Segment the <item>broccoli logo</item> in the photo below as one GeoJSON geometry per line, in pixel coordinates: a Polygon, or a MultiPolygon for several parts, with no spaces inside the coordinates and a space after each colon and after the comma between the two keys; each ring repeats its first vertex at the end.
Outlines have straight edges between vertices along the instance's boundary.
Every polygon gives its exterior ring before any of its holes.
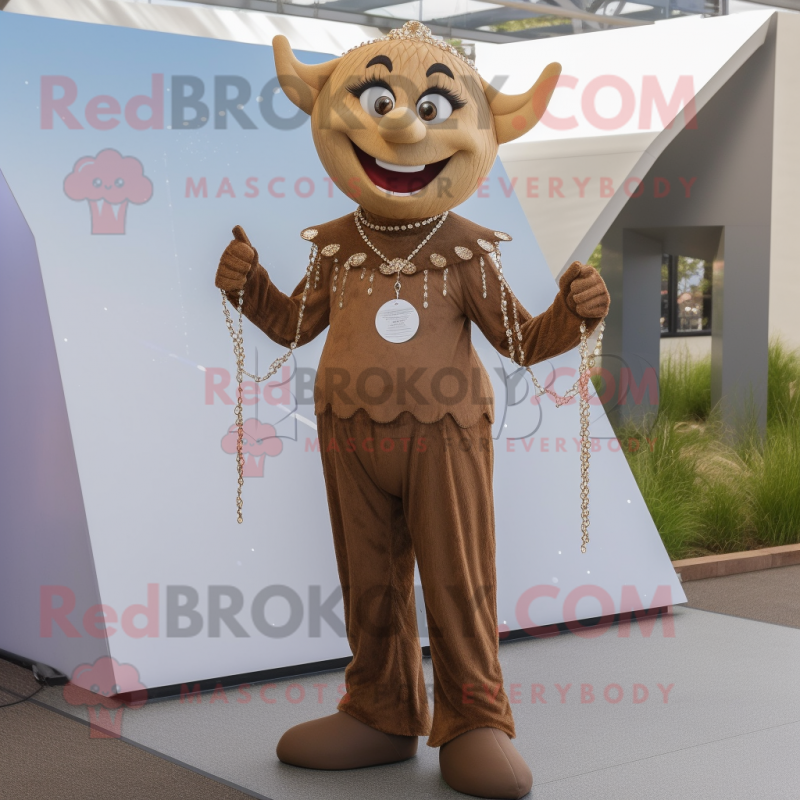
{"type": "Polygon", "coordinates": [[[75,668],[70,682],[63,689],[64,700],[69,704],[75,706],[86,705],[90,728],[90,738],[119,738],[121,734],[122,719],[125,708],[138,708],[146,703],[148,696],[146,687],[140,682],[138,670],[132,664],[120,664],[114,657],[103,656],[91,664],[83,664],[75,668]],[[120,696],[120,682],[125,686],[125,693],[120,696]]]}
{"type": "Polygon", "coordinates": [[[91,215],[91,234],[124,234],[128,204],[144,204],[152,198],[153,184],[144,174],[144,168],[139,160],[130,156],[124,157],[115,149],[104,149],[95,156],[86,156],[78,159],[71,173],[64,179],[64,191],[69,198],[76,201],[88,201],[91,215]]]}
{"type": "MultiPolygon", "coordinates": [[[[261,423],[257,418],[251,418],[243,422],[243,455],[244,459],[243,472],[243,477],[264,477],[265,457],[277,457],[282,451],[284,443],[278,438],[274,427],[267,423],[261,423]]],[[[229,454],[235,454],[237,450],[237,426],[233,424],[223,438],[221,443],[223,451],[229,454]]]]}

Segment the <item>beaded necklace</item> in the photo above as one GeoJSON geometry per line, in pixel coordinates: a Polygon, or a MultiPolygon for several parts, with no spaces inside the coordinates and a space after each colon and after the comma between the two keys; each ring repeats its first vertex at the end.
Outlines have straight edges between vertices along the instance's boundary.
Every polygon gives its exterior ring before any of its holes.
{"type": "Polygon", "coordinates": [[[362,224],[371,229],[376,231],[389,232],[403,231],[426,226],[439,218],[443,215],[437,215],[429,218],[423,221],[392,226],[379,225],[368,222],[363,214],[363,210],[359,207],[356,212],[360,219],[362,224]]]}
{"type": "MultiPolygon", "coordinates": [[[[426,225],[438,218],[437,224],[406,258],[396,258],[390,259],[381,252],[369,239],[362,227],[362,223],[366,224],[373,229],[377,229],[365,220],[360,205],[354,213],[355,225],[362,239],[381,259],[384,263],[380,266],[380,270],[384,275],[398,274],[394,287],[398,300],[401,287],[400,278],[401,273],[409,275],[416,273],[416,267],[411,261],[417,254],[430,240],[446,221],[449,211],[446,211],[442,214],[417,224],[426,225]]],[[[409,229],[412,225],[393,226],[395,230],[404,228],[409,229]]]]}

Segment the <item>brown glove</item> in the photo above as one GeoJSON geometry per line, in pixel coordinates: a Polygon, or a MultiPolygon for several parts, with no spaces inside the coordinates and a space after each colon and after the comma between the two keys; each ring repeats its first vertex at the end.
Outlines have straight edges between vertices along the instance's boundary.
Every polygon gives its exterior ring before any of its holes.
{"type": "Polygon", "coordinates": [[[243,288],[251,268],[258,264],[258,253],[252,246],[242,227],[237,224],[232,231],[234,238],[226,248],[221,257],[217,271],[215,281],[216,287],[230,293],[236,293],[243,288]]]}
{"type": "Polygon", "coordinates": [[[559,286],[569,309],[578,316],[589,319],[598,319],[606,316],[610,306],[610,296],[603,280],[595,268],[576,261],[570,265],[559,281],[559,286]]]}

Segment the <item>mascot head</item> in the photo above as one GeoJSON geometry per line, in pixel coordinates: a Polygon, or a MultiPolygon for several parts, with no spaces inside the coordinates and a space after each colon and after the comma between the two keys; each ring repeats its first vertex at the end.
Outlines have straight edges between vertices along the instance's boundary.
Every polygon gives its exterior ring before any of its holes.
{"type": "Polygon", "coordinates": [[[367,42],[333,60],[317,65],[305,65],[296,59],[285,36],[274,37],[273,44],[279,83],[290,101],[311,116],[313,139],[323,165],[337,187],[372,213],[391,219],[419,219],[440,214],[467,200],[490,170],[501,144],[514,140],[533,128],[545,111],[562,69],[557,62],[547,65],[531,89],[521,95],[504,95],[481,79],[472,63],[451,46],[434,38],[423,24],[411,21],[380,39],[367,42]]]}

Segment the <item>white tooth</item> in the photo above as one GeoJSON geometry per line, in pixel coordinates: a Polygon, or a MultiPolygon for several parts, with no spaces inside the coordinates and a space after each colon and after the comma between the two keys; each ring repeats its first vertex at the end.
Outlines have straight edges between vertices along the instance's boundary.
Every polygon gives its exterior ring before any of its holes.
{"type": "Polygon", "coordinates": [[[118,203],[116,204],[111,204],[112,211],[114,215],[115,219],[119,220],[119,215],[122,204],[123,203],[118,203]]]}
{"type": "Polygon", "coordinates": [[[376,185],[376,187],[388,195],[392,196],[401,197],[406,197],[415,195],[422,191],[423,189],[416,190],[412,192],[404,193],[399,192],[395,192],[388,190],[376,185]]]}
{"type": "Polygon", "coordinates": [[[390,163],[382,161],[376,158],[376,164],[381,167],[391,171],[405,173],[412,173],[422,171],[425,167],[425,165],[415,166],[407,166],[390,164],[390,163]]]}
{"type": "Polygon", "coordinates": [[[98,214],[102,214],[102,209],[105,201],[101,198],[96,201],[97,203],[98,214]]]}

